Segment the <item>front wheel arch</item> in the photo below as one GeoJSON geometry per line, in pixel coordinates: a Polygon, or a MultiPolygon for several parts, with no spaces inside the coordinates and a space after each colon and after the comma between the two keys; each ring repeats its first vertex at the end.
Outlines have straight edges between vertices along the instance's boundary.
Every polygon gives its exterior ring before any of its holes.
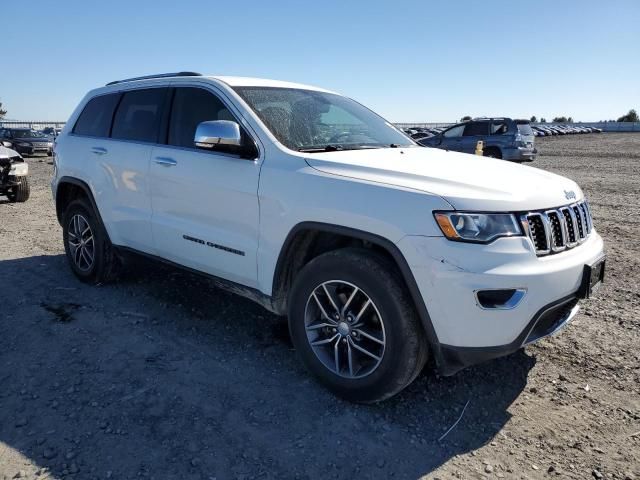
{"type": "Polygon", "coordinates": [[[293,280],[290,262],[300,248],[309,248],[309,237],[307,232],[312,235],[317,233],[332,234],[353,239],[373,245],[391,261],[396,269],[409,293],[410,298],[417,312],[437,368],[445,364],[441,353],[440,344],[427,308],[414,276],[404,256],[395,243],[379,235],[345,226],[316,222],[301,222],[293,227],[288,234],[281,249],[276,266],[273,280],[272,297],[274,310],[283,314],[287,311],[287,298],[293,280]]]}

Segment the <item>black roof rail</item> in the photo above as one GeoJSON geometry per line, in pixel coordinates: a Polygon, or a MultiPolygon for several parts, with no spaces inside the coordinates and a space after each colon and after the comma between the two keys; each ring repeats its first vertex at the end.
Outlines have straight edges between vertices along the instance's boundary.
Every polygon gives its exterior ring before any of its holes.
{"type": "Polygon", "coordinates": [[[202,76],[202,74],[195,72],[191,72],[186,71],[182,72],[166,73],[136,77],[113,81],[106,84],[108,86],[121,83],[143,80],[159,78],[175,77],[184,76],[190,77],[191,76],[202,76]]]}

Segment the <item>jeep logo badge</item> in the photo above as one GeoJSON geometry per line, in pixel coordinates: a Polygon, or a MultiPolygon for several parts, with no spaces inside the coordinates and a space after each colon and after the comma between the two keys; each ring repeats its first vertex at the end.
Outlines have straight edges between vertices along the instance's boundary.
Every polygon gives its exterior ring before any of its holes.
{"type": "Polygon", "coordinates": [[[577,198],[574,191],[570,191],[564,190],[565,197],[569,200],[577,198]]]}

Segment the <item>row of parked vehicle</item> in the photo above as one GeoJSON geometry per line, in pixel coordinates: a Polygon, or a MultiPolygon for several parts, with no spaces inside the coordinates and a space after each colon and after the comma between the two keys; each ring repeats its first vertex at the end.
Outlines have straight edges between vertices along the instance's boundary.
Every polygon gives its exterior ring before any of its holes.
{"type": "Polygon", "coordinates": [[[544,136],[563,135],[574,134],[597,133],[601,133],[602,129],[596,127],[569,125],[534,125],[532,128],[535,136],[544,136]]]}
{"type": "MultiPolygon", "coordinates": [[[[547,136],[590,133],[600,133],[604,130],[596,127],[569,125],[531,125],[534,136],[538,137],[547,136]]],[[[408,128],[403,131],[416,141],[439,135],[452,126],[446,126],[444,127],[416,127],[408,128]]]]}

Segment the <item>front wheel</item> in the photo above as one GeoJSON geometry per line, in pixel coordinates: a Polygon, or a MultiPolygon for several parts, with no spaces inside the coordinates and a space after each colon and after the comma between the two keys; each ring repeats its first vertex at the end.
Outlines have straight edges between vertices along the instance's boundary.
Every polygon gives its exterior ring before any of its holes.
{"type": "Polygon", "coordinates": [[[293,344],[306,367],[328,388],[340,396],[355,402],[372,403],[393,396],[412,382],[424,366],[428,353],[426,339],[413,306],[409,300],[392,264],[374,252],[362,249],[344,249],[323,254],[307,264],[297,276],[289,298],[289,326],[293,344]]]}
{"type": "Polygon", "coordinates": [[[25,175],[24,177],[15,177],[15,181],[20,183],[7,192],[7,197],[10,202],[25,202],[29,199],[30,195],[30,187],[28,179],[25,175]]]}

